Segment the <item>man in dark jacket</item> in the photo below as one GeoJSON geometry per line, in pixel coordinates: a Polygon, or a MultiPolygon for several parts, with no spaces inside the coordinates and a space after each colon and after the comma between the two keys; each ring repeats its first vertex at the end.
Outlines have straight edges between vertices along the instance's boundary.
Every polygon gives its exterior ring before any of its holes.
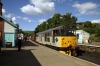
{"type": "Polygon", "coordinates": [[[18,44],[18,51],[22,50],[21,49],[22,39],[20,35],[19,34],[17,38],[18,44]]]}

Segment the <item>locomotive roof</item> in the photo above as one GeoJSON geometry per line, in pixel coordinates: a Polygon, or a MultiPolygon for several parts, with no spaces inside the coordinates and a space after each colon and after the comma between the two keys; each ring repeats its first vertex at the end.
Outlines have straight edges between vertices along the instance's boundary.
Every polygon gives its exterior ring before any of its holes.
{"type": "Polygon", "coordinates": [[[40,32],[36,33],[38,34],[42,33],[49,32],[53,30],[62,29],[65,27],[69,29],[72,29],[68,26],[60,26],[50,29],[40,32]]]}

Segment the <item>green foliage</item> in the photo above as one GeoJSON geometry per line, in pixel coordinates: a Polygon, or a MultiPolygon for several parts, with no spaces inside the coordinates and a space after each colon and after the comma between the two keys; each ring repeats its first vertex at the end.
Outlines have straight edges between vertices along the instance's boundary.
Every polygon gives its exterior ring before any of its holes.
{"type": "Polygon", "coordinates": [[[34,34],[34,31],[23,31],[24,33],[23,34],[27,36],[30,36],[34,34]]]}
{"type": "Polygon", "coordinates": [[[62,14],[61,25],[68,25],[73,27],[77,26],[76,25],[77,18],[76,17],[71,15],[71,13],[65,13],[67,14],[63,15],[62,14]]]}
{"type": "Polygon", "coordinates": [[[92,28],[92,24],[91,21],[87,21],[84,23],[84,27],[88,28],[92,28]]]}
{"type": "Polygon", "coordinates": [[[92,28],[95,28],[98,24],[99,23],[92,23],[92,28]]]}
{"type": "Polygon", "coordinates": [[[90,36],[90,40],[94,40],[94,39],[96,36],[96,34],[91,34],[90,36]]]}
{"type": "Polygon", "coordinates": [[[93,23],[89,21],[85,21],[87,22],[83,22],[84,26],[84,28],[80,28],[83,30],[89,33],[90,33],[91,37],[90,35],[90,40],[95,41],[100,41],[100,30],[99,26],[100,24],[98,23],[93,23]]]}
{"type": "Polygon", "coordinates": [[[95,29],[93,28],[83,28],[81,29],[91,34],[94,34],[95,33],[95,29]]]}
{"type": "Polygon", "coordinates": [[[71,13],[67,13],[63,15],[62,15],[59,13],[56,14],[55,13],[53,17],[48,19],[47,21],[42,23],[36,27],[34,32],[36,33],[39,32],[49,29],[59,26],[64,25],[68,26],[72,26],[72,27],[76,28],[76,23],[77,19],[74,15],[73,17],[71,13]]]}

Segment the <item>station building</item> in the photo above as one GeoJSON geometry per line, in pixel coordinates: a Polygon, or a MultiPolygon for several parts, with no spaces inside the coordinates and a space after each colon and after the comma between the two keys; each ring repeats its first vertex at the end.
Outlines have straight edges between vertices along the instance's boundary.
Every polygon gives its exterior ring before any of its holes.
{"type": "Polygon", "coordinates": [[[13,47],[14,47],[16,43],[17,33],[18,30],[17,25],[12,22],[12,20],[9,20],[2,15],[2,9],[3,3],[2,5],[1,0],[0,1],[0,46],[6,47],[7,43],[12,45],[10,46],[13,47]]]}
{"type": "Polygon", "coordinates": [[[78,39],[78,43],[84,43],[84,44],[88,43],[88,42],[90,35],[89,33],[83,30],[76,30],[76,34],[78,39]]]}

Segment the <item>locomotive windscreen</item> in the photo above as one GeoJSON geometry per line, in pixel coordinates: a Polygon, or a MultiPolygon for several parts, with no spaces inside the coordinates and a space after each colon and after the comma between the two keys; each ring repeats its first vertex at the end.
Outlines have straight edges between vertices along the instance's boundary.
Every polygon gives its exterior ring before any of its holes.
{"type": "Polygon", "coordinates": [[[63,36],[74,36],[75,34],[75,30],[70,29],[72,30],[61,29],[60,31],[60,35],[63,36]]]}
{"type": "Polygon", "coordinates": [[[74,29],[72,27],[68,26],[63,26],[63,29],[74,29]]]}

